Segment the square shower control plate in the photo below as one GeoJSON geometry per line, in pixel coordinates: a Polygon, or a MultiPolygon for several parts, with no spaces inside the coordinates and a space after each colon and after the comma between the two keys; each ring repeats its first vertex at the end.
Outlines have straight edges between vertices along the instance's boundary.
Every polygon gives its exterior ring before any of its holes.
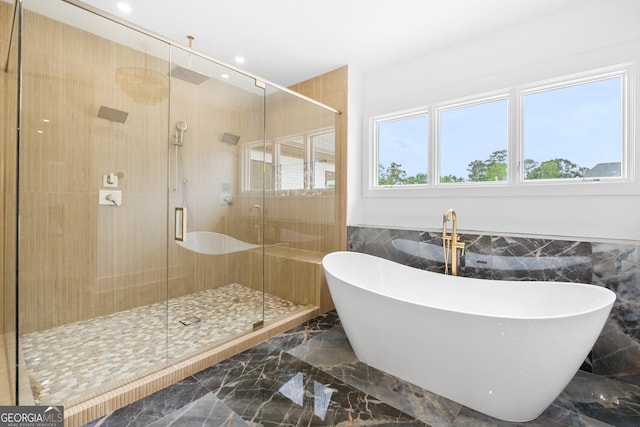
{"type": "Polygon", "coordinates": [[[104,205],[116,207],[120,207],[122,204],[122,192],[118,190],[99,190],[99,205],[104,205]]]}

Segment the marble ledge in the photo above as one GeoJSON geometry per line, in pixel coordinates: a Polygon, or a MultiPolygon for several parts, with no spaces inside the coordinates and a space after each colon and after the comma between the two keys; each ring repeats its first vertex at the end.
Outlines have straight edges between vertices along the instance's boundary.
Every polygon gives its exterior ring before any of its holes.
{"type": "MultiPolygon", "coordinates": [[[[567,236],[547,234],[541,234],[514,232],[490,231],[485,231],[458,228],[459,234],[480,235],[486,235],[494,237],[510,237],[528,239],[541,239],[550,240],[573,241],[608,244],[631,245],[635,245],[640,246],[640,240],[636,239],[616,239],[599,237],[571,236],[567,236]]],[[[348,225],[347,228],[375,229],[382,230],[395,230],[408,231],[425,232],[437,234],[443,232],[441,227],[400,226],[396,225],[392,226],[376,225],[358,224],[356,225],[348,225]]]]}

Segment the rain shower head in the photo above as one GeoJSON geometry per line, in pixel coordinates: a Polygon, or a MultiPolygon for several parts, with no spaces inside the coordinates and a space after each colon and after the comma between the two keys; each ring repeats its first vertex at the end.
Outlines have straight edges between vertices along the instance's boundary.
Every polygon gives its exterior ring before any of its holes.
{"type": "Polygon", "coordinates": [[[210,78],[205,75],[195,71],[180,66],[176,66],[170,71],[169,75],[172,77],[177,78],[182,80],[194,84],[199,85],[210,78]]]}
{"type": "MultiPolygon", "coordinates": [[[[203,74],[195,71],[191,70],[191,61],[192,55],[189,51],[188,62],[188,69],[180,66],[175,66],[169,73],[169,77],[174,77],[193,84],[198,85],[209,79],[209,76],[203,74]]],[[[193,46],[194,36],[190,35],[187,35],[188,42],[190,50],[193,46]]]]}
{"type": "Polygon", "coordinates": [[[235,135],[231,134],[225,132],[222,136],[221,141],[222,142],[233,145],[237,145],[238,141],[239,143],[240,136],[235,135]]]}
{"type": "Polygon", "coordinates": [[[104,106],[101,106],[98,112],[97,116],[104,119],[121,123],[125,122],[128,116],[128,112],[123,111],[104,106]]]}

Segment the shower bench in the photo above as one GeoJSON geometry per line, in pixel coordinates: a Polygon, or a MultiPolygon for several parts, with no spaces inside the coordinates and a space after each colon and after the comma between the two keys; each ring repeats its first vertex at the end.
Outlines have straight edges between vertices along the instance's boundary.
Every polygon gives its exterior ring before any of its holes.
{"type": "MultiPolygon", "coordinates": [[[[291,247],[287,245],[266,245],[264,249],[264,260],[265,292],[288,300],[300,305],[318,305],[320,313],[324,313],[334,308],[327,284],[322,265],[322,260],[325,254],[321,252],[291,247]]],[[[261,247],[243,252],[243,257],[249,257],[245,261],[253,266],[260,262],[262,251],[261,247]]],[[[252,275],[259,274],[260,269],[250,268],[245,268],[239,274],[252,275]]],[[[244,278],[254,283],[259,279],[254,276],[244,278]]],[[[243,261],[240,265],[245,265],[243,261]]]]}

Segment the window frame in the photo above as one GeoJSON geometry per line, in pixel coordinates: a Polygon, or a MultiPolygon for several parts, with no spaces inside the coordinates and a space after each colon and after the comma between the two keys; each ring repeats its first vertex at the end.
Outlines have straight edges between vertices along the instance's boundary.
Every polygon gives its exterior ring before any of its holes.
{"type": "Polygon", "coordinates": [[[368,143],[365,147],[369,154],[363,157],[369,162],[363,165],[364,170],[363,197],[404,197],[408,196],[433,197],[448,195],[458,195],[467,197],[504,196],[589,195],[612,194],[635,194],[640,192],[635,176],[636,152],[633,142],[635,114],[634,96],[635,84],[635,64],[627,63],[524,84],[509,88],[393,112],[368,116],[368,143]],[[521,170],[524,160],[523,101],[526,94],[613,78],[621,77],[621,177],[616,177],[534,180],[525,180],[521,170]],[[507,180],[495,182],[440,183],[439,137],[439,111],[466,105],[471,105],[506,97],[508,104],[508,149],[507,180]],[[378,159],[377,122],[418,115],[419,111],[428,114],[429,126],[427,184],[378,186],[378,159]]]}

